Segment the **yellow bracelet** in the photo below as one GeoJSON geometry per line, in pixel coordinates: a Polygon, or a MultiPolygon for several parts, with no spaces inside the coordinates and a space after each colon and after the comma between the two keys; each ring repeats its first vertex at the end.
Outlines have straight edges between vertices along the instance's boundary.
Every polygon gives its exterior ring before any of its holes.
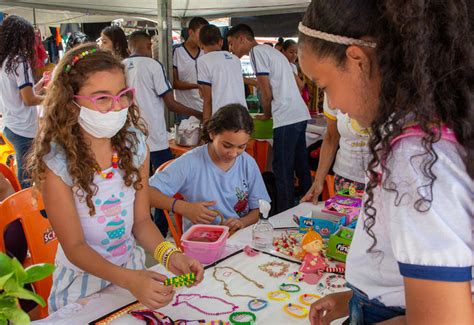
{"type": "Polygon", "coordinates": [[[153,255],[156,261],[163,264],[164,260],[163,259],[164,254],[170,249],[176,249],[176,246],[170,242],[166,241],[164,241],[157,245],[157,246],[154,251],[154,253],[153,255]]]}

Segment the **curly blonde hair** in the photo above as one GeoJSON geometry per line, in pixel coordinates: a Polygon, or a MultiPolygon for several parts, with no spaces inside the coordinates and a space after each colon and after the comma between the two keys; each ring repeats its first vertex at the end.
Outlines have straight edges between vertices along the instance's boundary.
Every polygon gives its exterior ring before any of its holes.
{"type": "MultiPolygon", "coordinates": [[[[117,69],[124,73],[124,67],[118,58],[105,51],[100,51],[95,43],[88,43],[77,47],[67,52],[56,68],[45,99],[43,103],[44,109],[44,115],[40,120],[40,126],[28,159],[28,169],[31,173],[35,189],[41,190],[47,167],[43,159],[51,151],[51,142],[64,150],[67,163],[67,169],[72,179],[74,192],[81,199],[85,199],[91,216],[95,215],[95,208],[92,200],[93,196],[97,194],[98,188],[94,181],[97,163],[90,147],[84,139],[78,120],[80,109],[73,102],[73,96],[77,94],[92,73],[117,69]],[[66,66],[71,63],[74,57],[81,53],[93,49],[97,49],[95,53],[87,55],[76,63],[69,72],[66,72],[66,66]]],[[[127,120],[121,130],[111,139],[112,145],[117,151],[120,158],[119,166],[125,173],[124,182],[127,187],[133,186],[137,190],[141,188],[141,179],[139,169],[133,164],[133,158],[137,153],[137,146],[138,140],[137,133],[129,130],[132,126],[147,135],[146,127],[140,117],[137,105],[132,105],[128,110],[127,120]]]]}

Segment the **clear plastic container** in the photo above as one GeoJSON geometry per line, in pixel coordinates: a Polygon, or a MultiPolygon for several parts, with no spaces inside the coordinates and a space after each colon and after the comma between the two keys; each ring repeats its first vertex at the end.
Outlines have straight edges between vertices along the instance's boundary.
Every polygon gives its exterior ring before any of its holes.
{"type": "Polygon", "coordinates": [[[270,222],[269,222],[268,218],[264,218],[260,213],[260,220],[253,226],[252,233],[252,246],[258,249],[262,249],[267,250],[271,249],[273,241],[274,229],[270,222]]]}

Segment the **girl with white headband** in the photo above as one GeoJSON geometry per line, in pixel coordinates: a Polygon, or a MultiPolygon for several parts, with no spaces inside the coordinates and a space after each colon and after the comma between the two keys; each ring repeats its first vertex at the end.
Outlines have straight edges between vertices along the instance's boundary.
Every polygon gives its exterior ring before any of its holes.
{"type": "Polygon", "coordinates": [[[472,44],[466,1],[383,1],[313,0],[299,26],[299,60],[302,70],[325,91],[330,107],[337,107],[364,127],[371,127],[369,146],[372,155],[366,175],[366,196],[347,260],[346,279],[351,290],[327,296],[313,304],[310,314],[311,324],[327,324],[337,318],[349,316],[351,324],[380,323],[389,324],[474,324],[472,292],[473,238],[474,213],[472,203],[474,199],[473,165],[474,133],[472,44]]]}

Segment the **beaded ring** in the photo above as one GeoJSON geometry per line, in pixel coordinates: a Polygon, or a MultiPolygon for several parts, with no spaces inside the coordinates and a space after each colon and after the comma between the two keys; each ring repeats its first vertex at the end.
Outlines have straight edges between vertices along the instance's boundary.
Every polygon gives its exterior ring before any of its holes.
{"type": "Polygon", "coordinates": [[[297,292],[299,292],[301,290],[300,286],[299,286],[295,284],[290,284],[282,283],[279,288],[283,291],[292,293],[297,292]]]}
{"type": "Polygon", "coordinates": [[[279,301],[284,301],[290,299],[290,297],[291,297],[289,293],[284,291],[279,290],[277,291],[269,292],[268,294],[268,298],[272,300],[279,301]]]}
{"type": "Polygon", "coordinates": [[[290,303],[286,305],[283,308],[284,311],[291,316],[298,318],[305,318],[308,314],[309,313],[307,309],[302,306],[295,304],[290,303]]]}
{"type": "Polygon", "coordinates": [[[252,311],[258,311],[263,309],[267,307],[268,306],[268,302],[266,300],[260,299],[253,299],[248,302],[248,308],[252,311]]]}
{"type": "Polygon", "coordinates": [[[347,287],[345,283],[341,284],[337,284],[333,283],[336,282],[338,278],[339,279],[343,279],[344,281],[344,276],[339,274],[331,274],[333,275],[328,275],[326,279],[326,285],[331,288],[335,288],[335,289],[347,287]],[[336,281],[333,281],[334,280],[336,281]]]}
{"type": "Polygon", "coordinates": [[[250,325],[254,324],[256,320],[256,316],[254,313],[248,312],[235,312],[230,315],[229,320],[231,324],[238,325],[250,325]]]}
{"type": "Polygon", "coordinates": [[[300,294],[299,300],[301,303],[307,306],[309,306],[316,301],[321,298],[321,296],[313,294],[302,294],[301,296],[300,294]]]}

